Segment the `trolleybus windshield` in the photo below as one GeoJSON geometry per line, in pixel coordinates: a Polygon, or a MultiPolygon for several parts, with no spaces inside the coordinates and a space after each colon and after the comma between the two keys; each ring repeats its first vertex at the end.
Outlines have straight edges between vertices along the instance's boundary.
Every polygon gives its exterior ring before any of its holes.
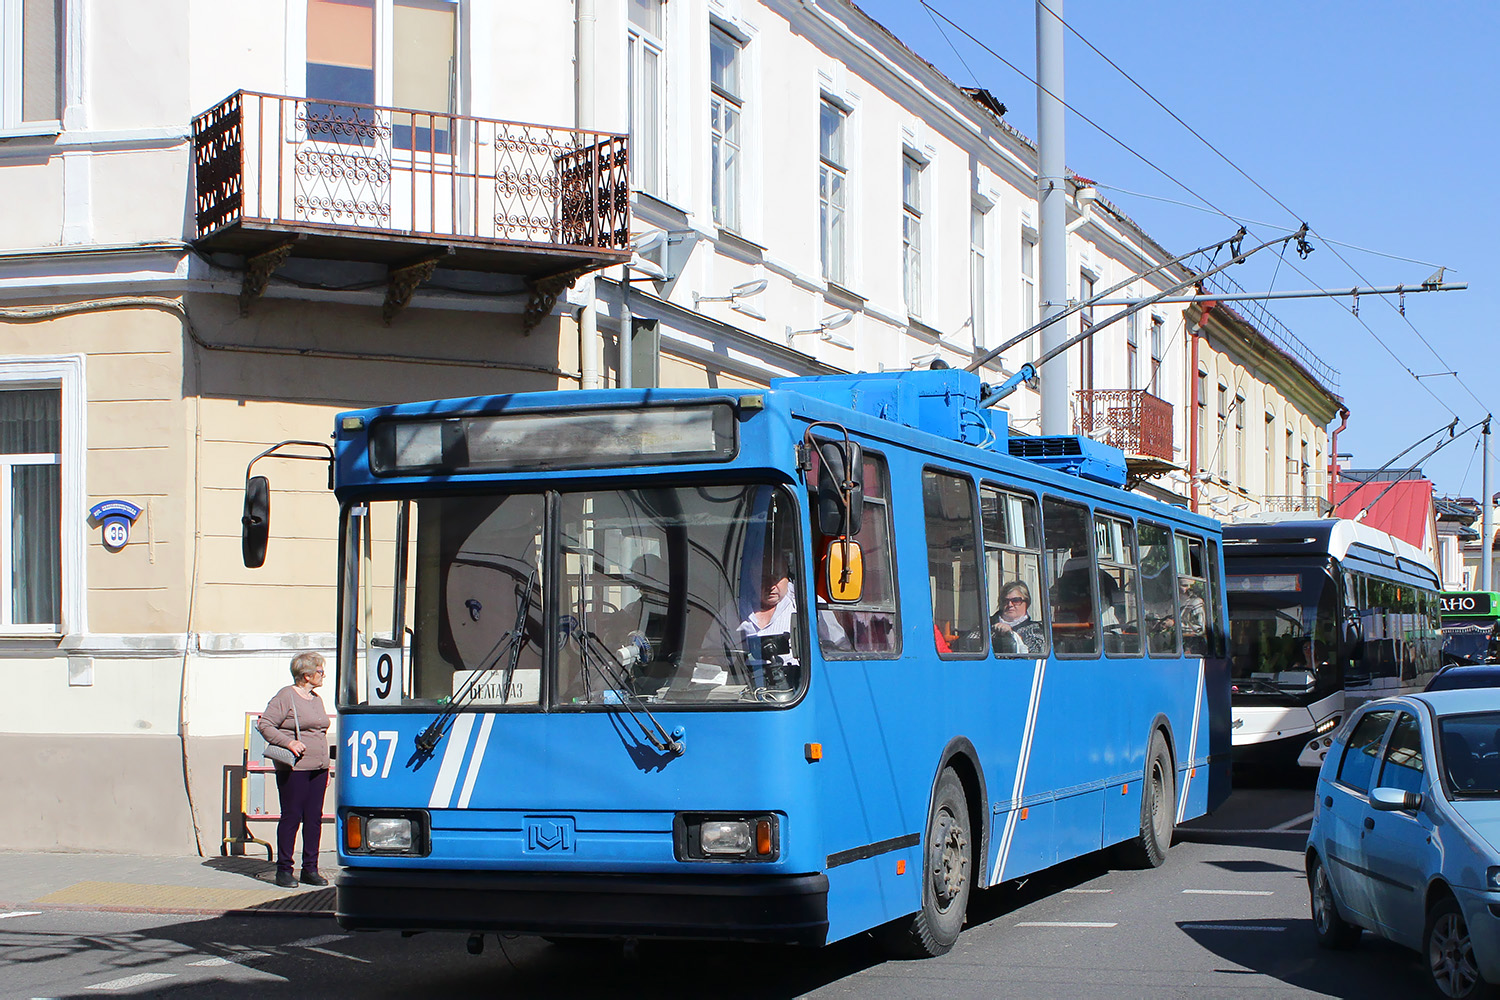
{"type": "MultiPolygon", "coordinates": [[[[768,485],[709,485],[533,493],[449,495],[355,502],[345,509],[341,705],[435,705],[521,711],[718,705],[728,707],[790,704],[804,688],[806,587],[800,582],[796,506],[789,490],[768,485]]],[[[825,611],[826,629],[839,627],[825,611]]]]}
{"type": "Polygon", "coordinates": [[[1333,581],[1322,567],[1290,562],[1273,564],[1257,560],[1253,573],[1241,565],[1227,569],[1227,593],[1230,618],[1232,692],[1236,701],[1257,701],[1307,703],[1322,697],[1339,684],[1334,640],[1339,606],[1333,581]]]}

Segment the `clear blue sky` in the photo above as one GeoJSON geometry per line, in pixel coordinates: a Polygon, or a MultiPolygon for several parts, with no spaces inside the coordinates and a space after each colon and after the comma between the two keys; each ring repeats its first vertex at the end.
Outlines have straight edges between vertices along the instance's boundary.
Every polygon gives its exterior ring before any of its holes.
{"type": "MultiPolygon", "coordinates": [[[[1500,267],[1500,201],[1492,171],[1500,158],[1494,105],[1500,84],[1493,53],[1500,42],[1500,4],[1391,0],[1259,0],[1255,2],[1063,0],[1062,19],[1230,160],[1230,166],[1066,28],[1066,50],[1067,162],[1167,248],[1180,253],[1230,235],[1235,227],[1202,202],[1243,220],[1257,243],[1307,221],[1317,235],[1312,257],[1279,264],[1271,249],[1229,273],[1249,291],[1419,284],[1442,264],[1450,281],[1468,281],[1469,290],[1407,296],[1406,318],[1377,298],[1361,298],[1357,320],[1343,298],[1270,302],[1273,314],[1342,375],[1339,390],[1352,414],[1338,450],[1352,453],[1354,467],[1374,468],[1458,415],[1461,429],[1495,410],[1500,397],[1500,339],[1492,328],[1494,275],[1500,267]],[[1459,374],[1414,380],[1408,371],[1423,375],[1455,369],[1459,374]],[[1079,116],[1086,116],[1131,148],[1130,152],[1079,116]]],[[[1035,86],[914,0],[854,0],[862,9],[959,84],[985,87],[1008,107],[1007,121],[1036,138],[1035,86]]],[[[933,7],[1028,75],[1035,77],[1035,7],[1032,0],[928,0],[933,7]]],[[[1480,496],[1480,465],[1474,437],[1454,442],[1422,465],[1440,493],[1480,496]]],[[[1500,491],[1500,466],[1491,461],[1491,491],[1500,491]]],[[[1500,451],[1498,419],[1490,450],[1500,451]]]]}

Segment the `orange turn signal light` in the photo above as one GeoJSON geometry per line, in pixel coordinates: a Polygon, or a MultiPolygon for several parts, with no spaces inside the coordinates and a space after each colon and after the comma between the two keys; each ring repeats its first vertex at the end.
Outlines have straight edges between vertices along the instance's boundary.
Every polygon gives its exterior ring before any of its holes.
{"type": "Polygon", "coordinates": [[[759,820],[756,825],[756,849],[758,854],[762,856],[770,855],[773,851],[772,826],[770,820],[759,820]]]}
{"type": "Polygon", "coordinates": [[[823,748],[821,743],[812,742],[805,744],[804,750],[806,759],[810,762],[816,762],[822,759],[823,753],[823,748]]]}
{"type": "Polygon", "coordinates": [[[351,814],[345,817],[345,837],[346,849],[351,852],[361,850],[363,846],[363,817],[351,814]]]}
{"type": "Polygon", "coordinates": [[[904,858],[897,861],[896,870],[896,875],[904,875],[906,868],[906,862],[904,858]]]}

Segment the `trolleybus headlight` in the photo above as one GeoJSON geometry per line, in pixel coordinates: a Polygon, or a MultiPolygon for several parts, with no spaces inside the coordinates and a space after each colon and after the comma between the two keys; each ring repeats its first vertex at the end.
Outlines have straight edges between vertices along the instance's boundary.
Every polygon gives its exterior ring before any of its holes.
{"type": "Polygon", "coordinates": [[[773,861],[779,857],[779,821],[773,814],[721,814],[678,814],[674,822],[674,850],[679,861],[773,861]]]}
{"type": "Polygon", "coordinates": [[[1315,735],[1320,736],[1336,728],[1340,720],[1339,716],[1335,715],[1328,718],[1319,723],[1315,729],[1315,735]]]}
{"type": "Polygon", "coordinates": [[[360,854],[423,855],[428,853],[427,824],[425,814],[417,812],[390,813],[382,812],[371,814],[351,811],[344,816],[344,845],[347,852],[360,854]]]}

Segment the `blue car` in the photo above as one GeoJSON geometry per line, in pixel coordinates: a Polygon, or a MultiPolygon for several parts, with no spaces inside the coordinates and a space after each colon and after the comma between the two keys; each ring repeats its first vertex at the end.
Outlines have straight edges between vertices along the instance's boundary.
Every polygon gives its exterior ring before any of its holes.
{"type": "Polygon", "coordinates": [[[1500,996],[1500,825],[1500,688],[1430,692],[1369,702],[1358,709],[1339,730],[1320,771],[1306,861],[1313,924],[1319,945],[1330,948],[1352,948],[1365,930],[1419,951],[1439,996],[1465,998],[1500,996]]]}

